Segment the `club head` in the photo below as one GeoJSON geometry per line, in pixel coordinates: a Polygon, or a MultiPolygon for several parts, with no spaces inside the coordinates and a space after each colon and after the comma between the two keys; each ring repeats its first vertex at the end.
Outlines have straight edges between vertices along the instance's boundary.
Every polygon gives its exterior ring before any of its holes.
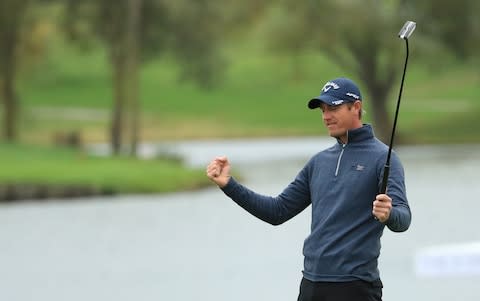
{"type": "Polygon", "coordinates": [[[407,21],[403,26],[398,35],[401,39],[408,39],[416,28],[416,23],[412,21],[407,21]]]}

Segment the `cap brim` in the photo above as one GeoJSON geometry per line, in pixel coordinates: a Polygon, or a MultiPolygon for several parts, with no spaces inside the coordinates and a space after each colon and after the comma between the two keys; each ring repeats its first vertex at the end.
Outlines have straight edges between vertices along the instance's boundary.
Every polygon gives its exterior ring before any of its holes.
{"type": "Polygon", "coordinates": [[[315,99],[311,99],[308,103],[308,108],[310,109],[314,109],[320,107],[320,104],[323,102],[318,99],[314,98],[315,99]]]}
{"type": "Polygon", "coordinates": [[[324,103],[331,106],[332,104],[333,106],[333,102],[338,100],[337,98],[326,95],[321,95],[317,97],[312,99],[308,102],[308,108],[310,109],[314,109],[320,107],[321,104],[324,103]]]}

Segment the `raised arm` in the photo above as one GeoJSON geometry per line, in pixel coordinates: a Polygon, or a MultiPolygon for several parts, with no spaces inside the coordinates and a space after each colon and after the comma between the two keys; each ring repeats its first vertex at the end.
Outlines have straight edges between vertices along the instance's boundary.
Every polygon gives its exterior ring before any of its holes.
{"type": "Polygon", "coordinates": [[[308,181],[305,168],[301,171],[295,179],[286,187],[282,193],[275,197],[258,194],[237,182],[234,178],[230,176],[230,165],[227,158],[223,157],[217,157],[207,166],[207,176],[222,189],[224,193],[239,205],[253,215],[262,220],[273,225],[279,225],[295,216],[307,207],[310,203],[310,195],[308,181]]]}

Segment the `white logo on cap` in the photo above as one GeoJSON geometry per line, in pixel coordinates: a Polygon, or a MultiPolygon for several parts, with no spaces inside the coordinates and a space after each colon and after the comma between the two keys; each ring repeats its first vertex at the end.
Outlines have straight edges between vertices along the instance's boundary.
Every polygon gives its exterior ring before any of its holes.
{"type": "Polygon", "coordinates": [[[358,100],[360,97],[357,95],[353,93],[352,93],[349,92],[345,94],[348,96],[350,96],[358,100]]]}
{"type": "Polygon", "coordinates": [[[333,82],[327,82],[322,89],[323,92],[327,92],[328,91],[332,88],[337,89],[341,88],[340,87],[339,85],[333,82]]]}
{"type": "Polygon", "coordinates": [[[332,101],[332,104],[335,105],[339,105],[343,103],[345,101],[343,100],[339,100],[335,101],[332,101]]]}

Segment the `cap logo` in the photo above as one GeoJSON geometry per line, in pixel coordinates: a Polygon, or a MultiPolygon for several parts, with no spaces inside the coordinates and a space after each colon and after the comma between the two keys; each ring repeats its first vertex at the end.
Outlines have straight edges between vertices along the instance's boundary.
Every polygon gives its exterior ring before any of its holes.
{"type": "Polygon", "coordinates": [[[353,93],[348,92],[347,94],[346,92],[346,95],[354,98],[358,100],[360,97],[357,95],[353,93]]]}
{"type": "Polygon", "coordinates": [[[330,81],[326,83],[322,89],[323,92],[328,92],[331,88],[335,89],[339,89],[340,87],[339,85],[333,82],[330,82],[330,81]]]}
{"type": "Polygon", "coordinates": [[[339,100],[335,101],[332,101],[332,104],[335,105],[339,105],[343,103],[345,101],[343,100],[339,100]]]}

